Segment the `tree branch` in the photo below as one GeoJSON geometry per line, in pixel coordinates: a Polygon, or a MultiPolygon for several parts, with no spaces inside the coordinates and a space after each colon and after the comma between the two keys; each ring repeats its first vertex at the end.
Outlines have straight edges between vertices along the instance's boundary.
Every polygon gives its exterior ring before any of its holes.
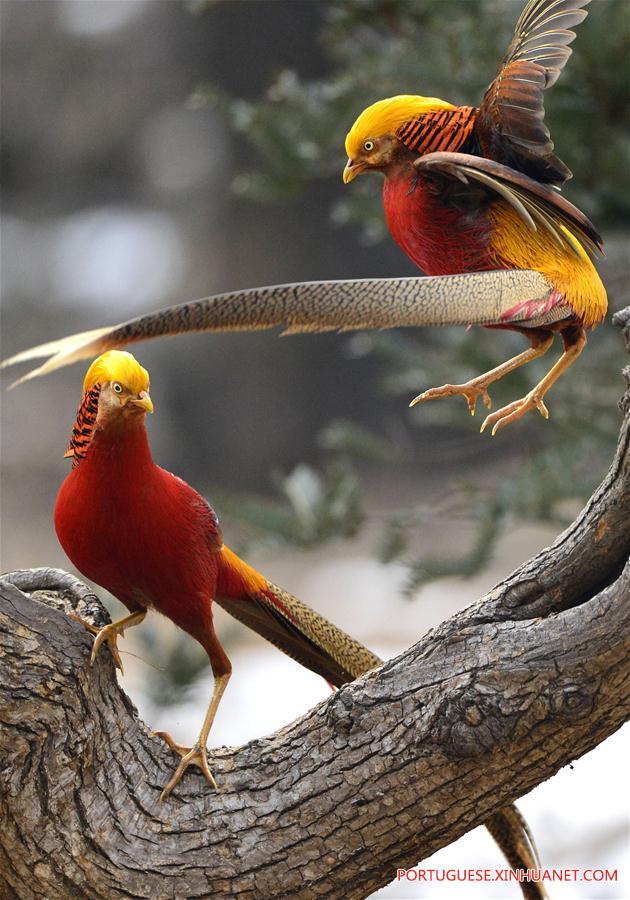
{"type": "MultiPolygon", "coordinates": [[[[200,897],[227,898],[284,896],[361,898],[393,879],[396,868],[410,866],[468,831],[612,734],[629,716],[630,476],[630,390],[620,404],[624,416],[613,466],[574,523],[553,543],[472,606],[448,620],[399,657],[341,690],[296,722],[268,738],[213,752],[211,765],[221,788],[216,794],[198,773],[191,771],[164,805],[157,801],[176,761],[163,743],[152,736],[117,683],[110,655],[102,652],[93,669],[88,666],[92,637],[61,610],[73,611],[102,625],[107,617],[95,596],[73,577],[53,570],[30,570],[5,577],[0,588],[0,894],[25,898],[200,897]]],[[[615,316],[630,344],[630,308],[615,316]]]]}

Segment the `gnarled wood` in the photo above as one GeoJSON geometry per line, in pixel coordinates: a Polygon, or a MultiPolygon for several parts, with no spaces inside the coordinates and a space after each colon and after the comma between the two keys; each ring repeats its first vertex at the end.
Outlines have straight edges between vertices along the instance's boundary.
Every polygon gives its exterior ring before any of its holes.
{"type": "MultiPolygon", "coordinates": [[[[612,468],[579,517],[557,540],[475,604],[448,620],[396,659],[337,692],[298,721],[265,739],[212,752],[211,765],[221,788],[216,794],[198,772],[189,773],[166,803],[158,804],[159,792],[173,770],[173,755],[143,724],[117,682],[109,653],[102,653],[93,669],[88,665],[92,637],[62,609],[105,622],[97,598],[71,576],[51,570],[30,570],[5,578],[0,587],[0,895],[24,898],[211,897],[364,897],[393,878],[397,867],[410,866],[480,823],[613,733],[629,716],[630,480],[630,390],[621,403],[624,419],[612,468]]],[[[616,317],[630,342],[630,308],[616,317]]]]}

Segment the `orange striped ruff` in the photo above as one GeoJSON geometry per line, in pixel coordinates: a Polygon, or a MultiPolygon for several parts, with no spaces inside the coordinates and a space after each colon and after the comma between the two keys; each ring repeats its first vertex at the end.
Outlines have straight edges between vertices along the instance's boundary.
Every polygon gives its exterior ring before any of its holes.
{"type": "Polygon", "coordinates": [[[476,118],[476,111],[474,107],[468,106],[442,110],[421,114],[406,122],[397,129],[396,136],[401,142],[411,150],[423,155],[433,152],[458,152],[471,136],[473,131],[476,118]]]}
{"type": "Polygon", "coordinates": [[[86,392],[78,409],[77,416],[72,432],[71,438],[63,458],[73,458],[73,469],[85,458],[92,438],[98,410],[98,404],[101,386],[97,385],[86,392]]]}

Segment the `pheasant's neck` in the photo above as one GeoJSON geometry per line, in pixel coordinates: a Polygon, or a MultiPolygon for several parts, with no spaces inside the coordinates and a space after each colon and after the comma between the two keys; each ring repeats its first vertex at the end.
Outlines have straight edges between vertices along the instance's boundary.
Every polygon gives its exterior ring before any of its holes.
{"type": "Polygon", "coordinates": [[[162,495],[159,490],[159,470],[152,462],[146,430],[141,418],[116,427],[96,428],[85,457],[66,477],[59,491],[55,507],[55,526],[61,545],[76,567],[87,577],[106,588],[134,610],[139,590],[144,592],[143,567],[147,565],[147,536],[161,512],[162,495]]]}
{"type": "Polygon", "coordinates": [[[464,211],[448,204],[438,190],[417,176],[413,166],[406,160],[388,171],[383,188],[383,202],[386,219],[390,232],[400,247],[418,267],[428,275],[442,275],[485,270],[499,267],[488,255],[488,222],[485,216],[470,211],[464,211]]]}
{"type": "Polygon", "coordinates": [[[143,415],[114,423],[108,423],[107,427],[96,428],[85,460],[80,464],[79,469],[85,466],[88,470],[104,472],[108,478],[126,480],[130,477],[137,482],[141,474],[154,467],[143,415]]]}

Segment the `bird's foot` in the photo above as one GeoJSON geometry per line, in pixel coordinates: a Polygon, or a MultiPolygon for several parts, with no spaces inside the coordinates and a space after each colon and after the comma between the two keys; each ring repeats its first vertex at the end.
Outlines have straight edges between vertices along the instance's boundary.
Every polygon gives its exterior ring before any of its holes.
{"type": "Polygon", "coordinates": [[[73,613],[68,616],[79,622],[89,631],[96,636],[93,646],[90,659],[90,665],[94,664],[99,648],[103,642],[107,642],[109,646],[116,667],[124,674],[124,670],[117,644],[117,636],[124,636],[124,625],[122,626],[118,623],[111,623],[101,628],[97,627],[73,613]]]}
{"type": "Polygon", "coordinates": [[[168,745],[170,749],[179,754],[182,758],[173,776],[164,788],[160,796],[160,802],[164,801],[181,779],[186,769],[191,765],[196,765],[200,768],[211,785],[217,790],[219,789],[208,764],[206,746],[198,741],[190,748],[177,743],[169,733],[158,731],[153,734],[163,739],[168,745]]]}
{"type": "Polygon", "coordinates": [[[542,396],[533,391],[523,398],[508,405],[487,416],[480,428],[480,432],[483,432],[487,427],[492,426],[491,435],[495,436],[497,432],[506,426],[520,419],[528,412],[534,410],[538,410],[545,420],[549,418],[549,412],[543,400],[542,396]]]}
{"type": "Polygon", "coordinates": [[[466,398],[471,415],[475,415],[475,409],[476,401],[480,398],[486,408],[491,409],[492,402],[487,390],[488,386],[488,382],[474,379],[466,383],[457,385],[449,384],[427,390],[414,398],[410,403],[410,407],[431,400],[460,395],[466,398]]]}

